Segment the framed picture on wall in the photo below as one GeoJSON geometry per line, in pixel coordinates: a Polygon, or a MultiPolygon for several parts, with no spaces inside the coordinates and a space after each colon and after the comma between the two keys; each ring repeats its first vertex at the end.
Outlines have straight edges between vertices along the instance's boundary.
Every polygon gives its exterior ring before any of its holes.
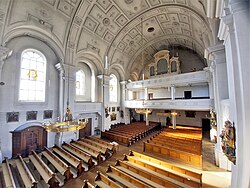
{"type": "Polygon", "coordinates": [[[53,110],[45,110],[43,114],[43,119],[51,119],[53,114],[53,110]]]}
{"type": "Polygon", "coordinates": [[[19,120],[19,112],[7,112],[6,115],[6,119],[7,123],[12,122],[18,122],[19,120]]]}
{"type": "Polygon", "coordinates": [[[37,120],[37,111],[27,111],[26,114],[26,121],[35,120],[37,120]]]}

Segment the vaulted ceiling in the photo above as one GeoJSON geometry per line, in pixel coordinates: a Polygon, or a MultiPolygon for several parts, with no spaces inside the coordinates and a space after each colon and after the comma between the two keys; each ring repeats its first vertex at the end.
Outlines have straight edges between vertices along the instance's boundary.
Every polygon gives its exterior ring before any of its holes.
{"type": "MultiPolygon", "coordinates": [[[[75,55],[88,52],[95,55],[103,62],[107,54],[111,69],[122,69],[123,72],[129,75],[134,73],[139,75],[144,65],[152,62],[152,58],[155,53],[160,50],[181,46],[193,50],[203,58],[205,48],[208,47],[214,43],[214,37],[213,27],[206,16],[207,0],[42,0],[37,1],[17,0],[0,0],[0,4],[3,8],[2,20],[8,21],[8,28],[13,30],[18,27],[23,28],[31,28],[40,32],[45,31],[50,38],[54,39],[57,46],[62,49],[63,53],[67,54],[67,49],[71,48],[75,55]],[[4,12],[4,7],[11,10],[4,12]],[[7,13],[11,16],[7,19],[6,17],[7,13]],[[141,60],[143,51],[144,61],[141,60]],[[22,22],[27,23],[25,27],[22,22]],[[36,27],[29,27],[31,25],[36,27]]],[[[5,42],[7,42],[11,34],[2,32],[5,34],[5,42]]],[[[29,30],[25,33],[29,36],[29,30]]]]}

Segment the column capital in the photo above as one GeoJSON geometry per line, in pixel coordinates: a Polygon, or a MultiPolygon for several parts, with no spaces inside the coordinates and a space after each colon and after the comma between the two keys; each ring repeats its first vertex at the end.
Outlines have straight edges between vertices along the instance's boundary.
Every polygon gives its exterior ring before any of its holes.
{"type": "Polygon", "coordinates": [[[97,77],[99,80],[103,80],[106,81],[104,80],[109,81],[110,80],[110,76],[108,75],[103,74],[101,75],[97,75],[97,77]]]}
{"type": "Polygon", "coordinates": [[[0,46],[0,61],[4,61],[5,60],[9,57],[11,56],[13,51],[10,49],[6,47],[0,46]]]}
{"type": "Polygon", "coordinates": [[[222,63],[226,63],[225,48],[226,47],[222,44],[219,44],[208,48],[207,49],[209,53],[209,60],[211,60],[211,64],[213,63],[218,64],[222,63]]]}
{"type": "Polygon", "coordinates": [[[64,72],[64,67],[62,63],[60,62],[56,64],[55,67],[59,72],[64,72]]]}
{"type": "Polygon", "coordinates": [[[125,85],[129,82],[125,81],[120,81],[121,86],[122,85],[125,85]]]}

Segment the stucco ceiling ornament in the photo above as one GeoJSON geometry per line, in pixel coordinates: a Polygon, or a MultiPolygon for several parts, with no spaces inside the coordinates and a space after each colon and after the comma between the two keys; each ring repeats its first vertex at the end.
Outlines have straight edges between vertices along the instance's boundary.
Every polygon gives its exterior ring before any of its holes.
{"type": "Polygon", "coordinates": [[[110,19],[108,18],[104,18],[103,20],[103,24],[106,26],[110,25],[110,19]]]}
{"type": "Polygon", "coordinates": [[[133,1],[134,0],[124,0],[126,4],[131,4],[133,1]]]}

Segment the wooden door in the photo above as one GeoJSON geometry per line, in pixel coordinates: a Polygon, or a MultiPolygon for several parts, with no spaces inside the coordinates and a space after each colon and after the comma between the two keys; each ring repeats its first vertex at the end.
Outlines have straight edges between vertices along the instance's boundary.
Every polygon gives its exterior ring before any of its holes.
{"type": "Polygon", "coordinates": [[[92,126],[92,118],[88,118],[88,122],[85,128],[79,130],[79,138],[84,138],[86,136],[91,136],[91,132],[92,128],[91,130],[92,126]]]}

